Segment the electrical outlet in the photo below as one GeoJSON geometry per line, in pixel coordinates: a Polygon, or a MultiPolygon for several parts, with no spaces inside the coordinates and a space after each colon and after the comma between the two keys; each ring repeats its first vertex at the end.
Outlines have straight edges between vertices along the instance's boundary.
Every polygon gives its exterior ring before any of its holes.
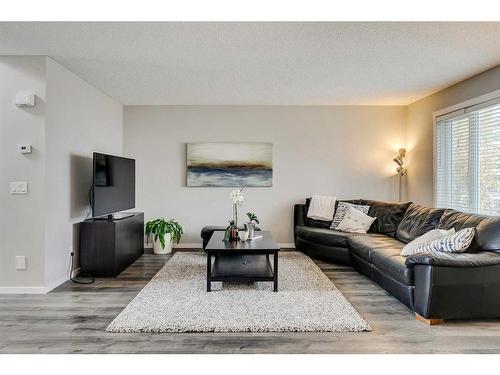
{"type": "Polygon", "coordinates": [[[19,144],[18,146],[17,144],[17,149],[18,153],[23,154],[28,154],[32,152],[32,148],[31,144],[19,144]]]}
{"type": "Polygon", "coordinates": [[[28,183],[26,182],[11,182],[10,185],[10,193],[13,194],[28,194],[28,183]]]}
{"type": "Polygon", "coordinates": [[[25,270],[26,268],[26,257],[24,256],[16,256],[15,259],[15,264],[16,270],[25,270]]]}

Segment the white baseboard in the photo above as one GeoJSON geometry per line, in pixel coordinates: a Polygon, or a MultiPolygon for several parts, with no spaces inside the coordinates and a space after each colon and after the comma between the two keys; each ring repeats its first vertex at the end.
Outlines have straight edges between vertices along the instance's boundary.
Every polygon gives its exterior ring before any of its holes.
{"type": "Polygon", "coordinates": [[[0,294],[46,294],[60,285],[70,279],[66,276],[52,282],[46,286],[36,286],[14,287],[0,287],[0,294]]]}
{"type": "Polygon", "coordinates": [[[24,287],[0,287],[0,294],[46,294],[47,292],[47,288],[43,286],[26,286],[24,287]]]}
{"type": "Polygon", "coordinates": [[[81,271],[80,267],[78,267],[78,268],[72,271],[71,276],[73,278],[74,278],[79,275],[81,271]]]}
{"type": "Polygon", "coordinates": [[[202,243],[200,242],[198,243],[185,243],[173,244],[173,248],[178,248],[183,249],[190,248],[197,249],[201,249],[202,247],[202,243]]]}
{"type": "Polygon", "coordinates": [[[62,277],[54,281],[53,281],[46,286],[46,293],[47,293],[56,288],[62,284],[69,280],[69,277],[66,275],[62,277]]]}
{"type": "MultiPolygon", "coordinates": [[[[174,243],[172,247],[175,248],[202,248],[202,244],[200,243],[182,243],[176,244],[174,243]]],[[[152,243],[145,243],[144,246],[145,249],[149,249],[153,248],[153,247],[152,243]]]]}
{"type": "MultiPolygon", "coordinates": [[[[173,243],[173,248],[178,248],[183,249],[190,248],[197,249],[201,249],[202,247],[202,243],[186,243],[182,242],[178,244],[173,243]]],[[[292,243],[278,243],[278,245],[282,248],[290,249],[294,249],[296,244],[292,243]]],[[[152,248],[153,246],[151,243],[149,244],[144,243],[144,248],[152,248]]]]}
{"type": "MultiPolygon", "coordinates": [[[[52,282],[46,286],[38,286],[16,287],[0,287],[0,294],[44,294],[48,293],[54,289],[61,285],[65,282],[69,280],[68,276],[64,276],[52,282]]],[[[74,270],[73,269],[71,277],[76,277],[80,272],[80,268],[78,268],[74,270]]]]}

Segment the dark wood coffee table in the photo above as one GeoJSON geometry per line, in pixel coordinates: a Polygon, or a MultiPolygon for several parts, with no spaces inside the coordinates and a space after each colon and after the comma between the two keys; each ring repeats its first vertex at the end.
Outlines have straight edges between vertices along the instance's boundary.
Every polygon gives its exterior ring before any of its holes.
{"type": "Polygon", "coordinates": [[[274,283],[274,292],[278,292],[278,253],[280,249],[278,245],[274,240],[269,231],[260,231],[255,234],[264,236],[263,237],[251,240],[244,241],[224,241],[224,232],[214,232],[205,249],[207,256],[207,292],[211,292],[211,281],[218,281],[249,282],[263,282],[268,281],[274,283]],[[273,255],[273,267],[270,261],[269,255],[273,255]],[[216,258],[215,259],[212,265],[212,258],[216,258]]]}

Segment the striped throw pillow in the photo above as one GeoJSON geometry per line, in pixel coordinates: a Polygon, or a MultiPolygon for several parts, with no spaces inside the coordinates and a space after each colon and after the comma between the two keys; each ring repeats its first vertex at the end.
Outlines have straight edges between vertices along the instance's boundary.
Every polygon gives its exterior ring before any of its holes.
{"type": "Polygon", "coordinates": [[[368,214],[368,212],[370,208],[370,206],[366,205],[357,205],[345,202],[338,202],[338,204],[330,229],[336,229],[337,227],[344,217],[346,213],[348,207],[351,207],[366,214],[368,214]]]}
{"type": "Polygon", "coordinates": [[[469,247],[474,237],[475,232],[475,228],[466,228],[461,230],[460,230],[454,234],[423,244],[422,244],[415,249],[414,253],[423,252],[429,252],[436,251],[454,253],[461,253],[466,251],[469,247]]]}

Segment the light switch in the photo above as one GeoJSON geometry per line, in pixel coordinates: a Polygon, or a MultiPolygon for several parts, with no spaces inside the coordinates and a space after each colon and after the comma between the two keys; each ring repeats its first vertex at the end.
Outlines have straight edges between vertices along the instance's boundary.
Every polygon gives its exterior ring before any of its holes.
{"type": "Polygon", "coordinates": [[[33,93],[18,93],[15,98],[15,102],[16,106],[21,107],[35,107],[36,103],[36,95],[33,93]]]}
{"type": "Polygon", "coordinates": [[[26,257],[24,256],[16,256],[15,259],[15,264],[16,270],[25,270],[26,268],[26,257]]]}
{"type": "Polygon", "coordinates": [[[28,183],[26,182],[11,182],[10,185],[10,193],[13,194],[28,194],[28,183]]]}

